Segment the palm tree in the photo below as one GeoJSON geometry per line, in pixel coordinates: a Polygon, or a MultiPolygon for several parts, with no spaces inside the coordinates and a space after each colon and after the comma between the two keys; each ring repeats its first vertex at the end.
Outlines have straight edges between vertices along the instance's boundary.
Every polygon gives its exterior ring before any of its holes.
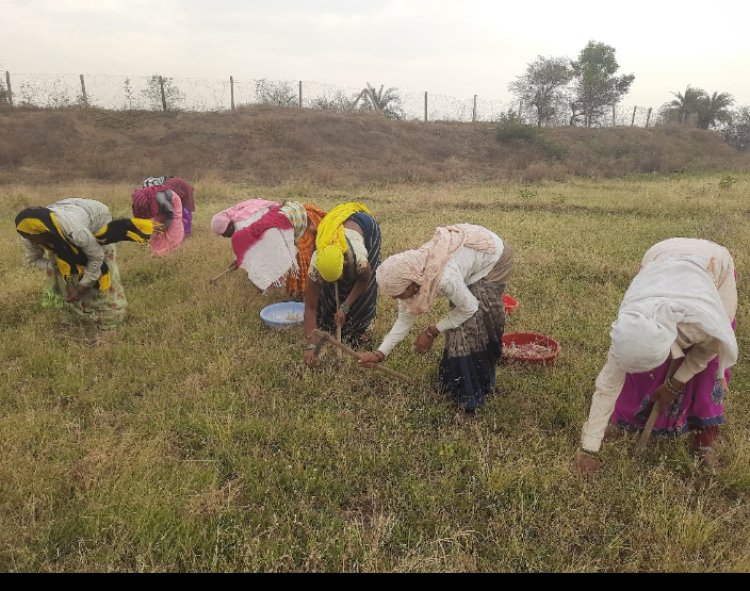
{"type": "Polygon", "coordinates": [[[707,95],[701,103],[701,108],[699,115],[698,127],[702,129],[707,129],[710,127],[715,127],[721,123],[727,124],[731,123],[732,117],[730,108],[734,102],[734,98],[728,93],[719,93],[715,92],[709,98],[707,95]]]}
{"type": "Polygon", "coordinates": [[[366,87],[363,92],[367,104],[373,109],[392,119],[399,119],[403,118],[403,112],[401,108],[401,99],[397,92],[397,88],[391,87],[385,90],[382,84],[378,90],[368,82],[366,87]]]}
{"type": "Polygon", "coordinates": [[[735,101],[729,93],[721,93],[715,92],[710,97],[705,91],[701,89],[688,86],[684,94],[680,93],[672,93],[676,98],[666,105],[666,115],[668,120],[684,123],[690,116],[695,116],[697,127],[704,129],[715,127],[719,124],[731,122],[731,113],[730,108],[735,101]]]}
{"type": "Polygon", "coordinates": [[[693,114],[699,114],[702,109],[702,103],[709,98],[705,91],[701,89],[688,86],[684,94],[678,92],[673,94],[676,98],[667,104],[667,119],[681,123],[684,123],[689,116],[693,114]]]}

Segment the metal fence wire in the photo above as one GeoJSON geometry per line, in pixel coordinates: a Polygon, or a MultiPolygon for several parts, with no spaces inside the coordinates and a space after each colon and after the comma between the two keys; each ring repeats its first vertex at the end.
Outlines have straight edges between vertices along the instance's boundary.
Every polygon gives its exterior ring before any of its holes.
{"type": "MultiPolygon", "coordinates": [[[[208,112],[223,111],[261,104],[335,111],[369,110],[383,112],[386,116],[407,120],[461,122],[494,122],[512,112],[526,123],[535,123],[533,110],[518,101],[506,101],[473,95],[462,98],[449,95],[399,88],[380,87],[344,87],[312,81],[229,78],[225,79],[179,78],[155,75],[149,77],[104,75],[7,73],[4,79],[0,79],[0,97],[16,106],[31,106],[43,108],[89,107],[111,110],[154,110],[208,112]]],[[[619,104],[594,123],[600,127],[623,126],[647,127],[654,124],[657,113],[648,107],[619,104]]],[[[562,115],[557,125],[567,125],[567,118],[562,115]]]]}

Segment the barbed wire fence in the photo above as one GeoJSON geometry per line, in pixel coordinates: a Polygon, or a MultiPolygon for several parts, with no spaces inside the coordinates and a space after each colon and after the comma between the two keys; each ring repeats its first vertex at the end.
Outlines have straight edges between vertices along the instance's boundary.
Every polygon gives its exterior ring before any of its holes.
{"type": "MultiPolygon", "coordinates": [[[[395,98],[386,105],[380,104],[378,94],[384,87],[345,87],[310,81],[229,78],[225,79],[181,78],[165,77],[157,74],[149,77],[139,76],[10,73],[6,70],[4,80],[0,77],[0,100],[15,106],[31,106],[39,108],[98,108],[108,110],[137,110],[207,112],[229,111],[248,106],[262,104],[332,111],[381,111],[388,116],[406,120],[452,122],[495,122],[512,112],[523,122],[533,124],[535,120],[533,110],[519,101],[507,101],[474,95],[464,98],[443,94],[399,88],[391,89],[395,98]]],[[[599,127],[626,126],[650,127],[656,123],[657,111],[649,107],[618,104],[596,122],[599,127]]],[[[557,125],[566,125],[564,117],[557,125]]]]}

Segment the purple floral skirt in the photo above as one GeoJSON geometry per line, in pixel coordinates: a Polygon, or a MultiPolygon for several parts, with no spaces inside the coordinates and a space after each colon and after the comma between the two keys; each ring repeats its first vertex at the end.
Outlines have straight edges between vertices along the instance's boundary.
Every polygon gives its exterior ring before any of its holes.
{"type": "MultiPolygon", "coordinates": [[[[667,411],[660,414],[654,425],[653,434],[658,435],[674,436],[683,434],[690,430],[699,430],[720,425],[725,423],[723,400],[724,395],[718,370],[718,357],[712,360],[703,371],[697,374],[687,382],[682,392],[672,403],[667,411]]],[[[665,361],[660,367],[648,372],[627,375],[611,418],[611,423],[629,430],[643,430],[653,405],[652,395],[665,380],[672,358],[665,361]]],[[[728,369],[723,373],[728,385],[731,373],[728,369]]],[[[736,327],[736,319],[732,327],[736,327]]]]}

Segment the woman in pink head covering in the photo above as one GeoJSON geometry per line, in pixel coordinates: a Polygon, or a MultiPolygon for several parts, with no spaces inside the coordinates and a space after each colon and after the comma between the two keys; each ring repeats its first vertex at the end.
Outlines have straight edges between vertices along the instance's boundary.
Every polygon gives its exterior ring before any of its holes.
{"type": "MultiPolygon", "coordinates": [[[[276,202],[263,199],[250,199],[241,202],[214,215],[211,220],[211,228],[214,233],[227,238],[231,238],[235,232],[244,228],[257,221],[273,208],[280,206],[276,202]]],[[[235,259],[227,270],[236,270],[238,265],[235,259]]]]}
{"type": "Polygon", "coordinates": [[[150,177],[144,180],[143,185],[144,189],[151,187],[161,187],[173,191],[179,198],[181,202],[181,217],[183,225],[184,237],[190,236],[192,229],[192,220],[195,209],[194,188],[186,181],[178,177],[162,176],[160,177],[150,177]]]}
{"type": "Polygon", "coordinates": [[[177,194],[161,185],[155,185],[134,191],[131,196],[132,202],[132,210],[135,217],[154,220],[162,229],[154,234],[150,244],[152,253],[156,256],[165,256],[175,250],[185,237],[182,202],[177,194]]]}
{"type": "Polygon", "coordinates": [[[258,220],[272,207],[278,205],[276,202],[263,199],[250,199],[245,201],[241,202],[214,215],[211,221],[211,228],[213,232],[221,236],[231,238],[235,231],[243,228],[258,220]]]}

